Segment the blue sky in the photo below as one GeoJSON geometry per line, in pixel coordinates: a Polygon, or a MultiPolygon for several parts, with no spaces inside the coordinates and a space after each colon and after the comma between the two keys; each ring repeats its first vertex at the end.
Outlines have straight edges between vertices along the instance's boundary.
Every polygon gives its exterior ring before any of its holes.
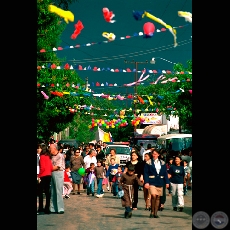
{"type": "MultiPolygon", "coordinates": [[[[186,66],[186,61],[192,59],[192,24],[188,22],[182,17],[178,17],[178,11],[186,11],[192,13],[192,0],[97,0],[80,0],[76,3],[70,5],[70,10],[74,15],[74,22],[70,22],[67,26],[61,37],[62,42],[60,46],[75,46],[79,44],[81,48],[67,49],[57,52],[60,58],[66,57],[66,62],[75,66],[79,64],[85,67],[92,66],[90,67],[121,69],[129,68],[134,70],[134,64],[126,64],[123,60],[141,62],[150,61],[154,56],[156,59],[156,64],[138,64],[138,70],[146,69],[167,70],[172,70],[173,64],[170,62],[177,63],[179,62],[186,66]],[[184,26],[176,29],[178,46],[173,48],[173,36],[169,31],[163,32],[155,32],[165,27],[146,17],[139,21],[135,20],[132,14],[133,10],[140,11],[146,10],[156,17],[162,19],[165,23],[175,27],[184,26]],[[155,31],[153,37],[147,39],[142,36],[133,37],[134,33],[143,32],[143,25],[147,22],[152,22],[155,26],[155,31]],[[115,14],[115,23],[109,23],[104,20],[102,10],[105,6],[115,14]],[[84,28],[75,40],[71,39],[71,35],[75,29],[74,26],[79,20],[83,23],[84,28]],[[106,40],[102,35],[103,32],[113,33],[117,36],[114,42],[98,44],[106,40]],[[128,35],[133,36],[129,39],[119,39],[128,35]],[[89,46],[84,46],[85,44],[94,42],[97,44],[89,46]],[[75,61],[69,61],[74,59],[75,61]],[[162,59],[170,61],[168,62],[162,59]]],[[[106,82],[121,85],[133,82],[135,79],[135,73],[115,73],[108,71],[77,71],[80,76],[84,80],[87,76],[90,84],[98,82],[102,84],[106,82]]],[[[133,87],[129,88],[118,87],[113,87],[108,90],[115,94],[124,93],[134,93],[133,87]]],[[[104,87],[92,87],[93,91],[97,93],[107,92],[108,88],[104,87]]],[[[161,74],[150,74],[149,79],[155,79],[161,74]]],[[[138,78],[140,77],[141,73],[139,73],[138,78]]]]}

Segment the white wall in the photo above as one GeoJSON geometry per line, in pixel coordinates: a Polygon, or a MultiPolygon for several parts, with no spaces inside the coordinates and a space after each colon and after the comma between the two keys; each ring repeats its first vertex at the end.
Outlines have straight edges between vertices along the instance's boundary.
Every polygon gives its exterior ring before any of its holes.
{"type": "Polygon", "coordinates": [[[176,117],[171,115],[170,118],[170,122],[168,119],[167,124],[168,132],[170,129],[171,128],[178,130],[179,128],[179,118],[177,115],[176,117]]]}

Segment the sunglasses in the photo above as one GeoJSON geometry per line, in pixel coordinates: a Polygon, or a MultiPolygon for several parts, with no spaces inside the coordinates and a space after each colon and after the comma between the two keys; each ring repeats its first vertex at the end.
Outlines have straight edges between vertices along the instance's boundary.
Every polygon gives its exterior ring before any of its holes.
{"type": "Polygon", "coordinates": [[[76,153],[81,153],[78,151],[76,151],[76,153]]]}

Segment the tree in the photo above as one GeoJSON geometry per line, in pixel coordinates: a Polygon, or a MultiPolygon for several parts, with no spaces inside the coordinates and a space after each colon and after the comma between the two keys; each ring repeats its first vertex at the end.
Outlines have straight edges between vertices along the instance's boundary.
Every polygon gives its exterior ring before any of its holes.
{"type": "MultiPolygon", "coordinates": [[[[147,106],[149,110],[151,110],[160,114],[164,114],[167,116],[171,115],[179,117],[180,126],[188,132],[192,132],[192,87],[192,70],[192,61],[188,59],[187,64],[188,65],[186,68],[181,64],[175,64],[173,68],[174,72],[173,74],[163,74],[167,78],[163,79],[166,83],[158,83],[153,85],[145,86],[138,86],[138,95],[149,95],[153,98],[151,100],[155,103],[151,106],[149,103],[146,107],[146,104],[143,105],[139,103],[136,105],[138,109],[144,110],[147,106]],[[174,77],[176,80],[171,81],[174,77]]],[[[145,96],[142,98],[148,100],[145,96]]]]}
{"type": "MultiPolygon", "coordinates": [[[[49,52],[53,47],[57,47],[60,42],[60,36],[66,25],[64,21],[57,15],[48,11],[48,6],[52,2],[49,0],[37,0],[37,14],[38,18],[37,37],[37,52],[38,50],[37,59],[37,103],[37,138],[48,140],[50,136],[55,132],[59,132],[65,129],[74,118],[74,113],[70,113],[70,109],[74,107],[75,104],[80,104],[80,97],[84,92],[84,81],[80,78],[76,72],[71,70],[67,64],[64,69],[56,69],[55,66],[61,65],[62,61],[57,56],[55,52],[49,52]],[[78,93],[78,96],[71,96],[71,92],[78,93]],[[49,97],[46,101],[44,98],[43,93],[49,97]],[[47,52],[40,52],[43,48],[47,52]]],[[[66,4],[74,1],[56,1],[61,3],[65,2],[66,4]]]]}

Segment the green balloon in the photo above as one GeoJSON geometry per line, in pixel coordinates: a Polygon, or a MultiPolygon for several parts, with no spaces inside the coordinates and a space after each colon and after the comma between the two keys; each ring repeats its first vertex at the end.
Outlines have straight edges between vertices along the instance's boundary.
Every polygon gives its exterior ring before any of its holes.
{"type": "Polygon", "coordinates": [[[79,168],[78,173],[79,175],[83,176],[85,173],[85,168],[79,168]]]}

